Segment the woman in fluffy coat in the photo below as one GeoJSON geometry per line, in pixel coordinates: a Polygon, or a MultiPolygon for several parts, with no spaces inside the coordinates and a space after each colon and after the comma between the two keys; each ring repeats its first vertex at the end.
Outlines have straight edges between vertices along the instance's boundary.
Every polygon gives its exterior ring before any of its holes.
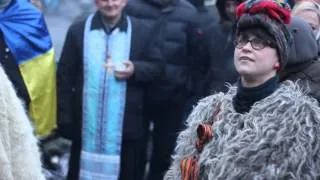
{"type": "Polygon", "coordinates": [[[228,179],[237,180],[242,179],[246,180],[257,179],[316,179],[320,177],[320,109],[315,99],[307,96],[291,81],[286,81],[281,84],[279,83],[278,72],[282,70],[288,58],[288,52],[290,40],[290,35],[284,24],[289,23],[290,19],[290,12],[285,4],[275,0],[249,0],[237,7],[237,15],[238,19],[235,46],[235,54],[234,63],[241,78],[236,87],[231,87],[227,93],[221,93],[202,99],[187,120],[188,126],[179,136],[175,153],[172,164],[165,177],[166,180],[224,180],[228,179]]]}
{"type": "Polygon", "coordinates": [[[39,149],[38,151],[37,141],[33,133],[33,129],[21,103],[16,94],[12,85],[4,71],[0,65],[0,83],[1,81],[0,90],[0,180],[45,180],[42,172],[39,149]]]}

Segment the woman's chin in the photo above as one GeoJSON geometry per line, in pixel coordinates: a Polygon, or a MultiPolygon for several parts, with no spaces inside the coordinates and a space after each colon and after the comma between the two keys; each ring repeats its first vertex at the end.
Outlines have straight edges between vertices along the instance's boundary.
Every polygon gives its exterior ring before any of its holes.
{"type": "Polygon", "coordinates": [[[246,76],[254,74],[253,73],[252,68],[246,67],[239,67],[238,66],[237,71],[240,76],[246,76]]]}

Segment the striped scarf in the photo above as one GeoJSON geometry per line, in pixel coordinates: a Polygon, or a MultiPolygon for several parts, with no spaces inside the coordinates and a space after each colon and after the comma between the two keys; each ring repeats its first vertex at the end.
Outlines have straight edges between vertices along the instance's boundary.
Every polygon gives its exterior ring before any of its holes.
{"type": "Polygon", "coordinates": [[[80,180],[117,180],[120,172],[120,160],[122,133],[122,126],[123,122],[126,98],[126,81],[118,81],[113,74],[106,70],[104,66],[107,58],[107,53],[110,54],[113,63],[118,63],[129,59],[131,39],[131,26],[130,19],[127,18],[128,24],[128,28],[126,32],[121,32],[118,27],[110,34],[106,34],[103,29],[93,30],[90,29],[93,16],[92,14],[87,20],[85,27],[84,44],[84,79],[83,102],[82,147],[80,162],[80,180]]]}

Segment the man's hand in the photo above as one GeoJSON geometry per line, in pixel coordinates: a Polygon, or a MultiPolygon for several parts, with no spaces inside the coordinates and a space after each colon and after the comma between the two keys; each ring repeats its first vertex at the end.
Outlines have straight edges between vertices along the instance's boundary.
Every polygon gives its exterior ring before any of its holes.
{"type": "Polygon", "coordinates": [[[126,80],[130,78],[133,74],[135,69],[134,68],[134,63],[133,65],[132,61],[128,60],[129,61],[125,61],[121,63],[124,65],[124,69],[117,69],[117,67],[115,67],[114,72],[115,77],[119,80],[126,80]]]}
{"type": "Polygon", "coordinates": [[[42,159],[44,167],[48,169],[54,170],[58,168],[58,164],[57,160],[65,153],[70,151],[71,146],[71,142],[59,136],[58,134],[54,133],[47,137],[40,140],[40,149],[42,153],[42,159]]]}

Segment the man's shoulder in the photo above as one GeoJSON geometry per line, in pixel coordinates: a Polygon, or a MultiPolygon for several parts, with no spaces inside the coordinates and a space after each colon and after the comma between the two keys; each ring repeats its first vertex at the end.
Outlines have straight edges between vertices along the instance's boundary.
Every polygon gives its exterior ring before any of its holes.
{"type": "Polygon", "coordinates": [[[180,6],[182,8],[188,10],[192,13],[195,13],[196,11],[196,9],[189,1],[185,0],[179,0],[178,3],[178,8],[180,6]]]}
{"type": "Polygon", "coordinates": [[[155,7],[148,3],[148,2],[140,0],[132,0],[128,1],[127,5],[124,10],[124,12],[131,16],[138,17],[138,18],[142,18],[153,19],[158,17],[160,10],[155,7]]]}
{"type": "Polygon", "coordinates": [[[79,29],[84,29],[87,17],[83,17],[79,18],[74,20],[74,21],[70,26],[69,31],[75,32],[81,30],[79,29]]]}
{"type": "MultiPolygon", "coordinates": [[[[161,10],[150,3],[146,2],[148,1],[138,0],[129,0],[126,7],[126,11],[130,13],[128,14],[132,14],[132,11],[137,11],[141,13],[145,13],[148,12],[154,14],[158,9],[159,13],[161,10]],[[143,12],[141,11],[143,8],[143,12]]],[[[191,3],[186,0],[177,0],[177,1],[173,7],[178,11],[192,14],[190,13],[196,13],[196,9],[191,3]]]]}
{"type": "Polygon", "coordinates": [[[152,9],[153,6],[148,3],[148,2],[140,0],[129,0],[125,8],[126,13],[128,11],[149,11],[147,10],[152,9]]]}
{"type": "Polygon", "coordinates": [[[137,7],[142,6],[148,4],[147,2],[140,0],[129,0],[127,4],[127,7],[137,7]]]}
{"type": "Polygon", "coordinates": [[[84,31],[87,17],[83,17],[80,19],[73,20],[75,21],[69,26],[68,32],[68,36],[70,36],[74,38],[75,39],[82,39],[84,35],[84,31]]]}

